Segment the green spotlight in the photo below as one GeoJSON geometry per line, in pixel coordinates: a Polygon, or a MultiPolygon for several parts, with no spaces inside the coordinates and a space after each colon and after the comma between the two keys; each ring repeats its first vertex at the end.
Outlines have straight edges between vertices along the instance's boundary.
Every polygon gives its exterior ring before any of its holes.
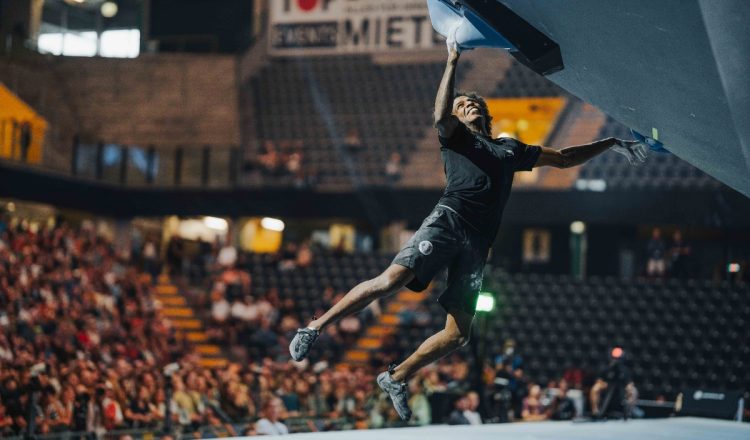
{"type": "Polygon", "coordinates": [[[488,292],[480,292],[479,296],[477,300],[476,309],[477,312],[490,312],[494,309],[495,305],[495,298],[493,294],[488,292]]]}

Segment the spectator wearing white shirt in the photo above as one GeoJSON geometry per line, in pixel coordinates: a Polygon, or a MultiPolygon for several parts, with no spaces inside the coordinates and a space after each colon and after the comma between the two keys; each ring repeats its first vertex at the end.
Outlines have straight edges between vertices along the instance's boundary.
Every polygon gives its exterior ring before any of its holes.
{"type": "Polygon", "coordinates": [[[212,318],[215,322],[219,323],[223,323],[227,320],[229,316],[231,311],[231,307],[229,303],[221,292],[216,289],[212,294],[212,318]]]}
{"type": "Polygon", "coordinates": [[[228,238],[224,246],[220,250],[217,259],[218,264],[222,267],[228,268],[229,267],[234,267],[237,261],[238,256],[236,248],[230,244],[228,238]]]}
{"type": "Polygon", "coordinates": [[[475,392],[469,392],[466,397],[468,401],[467,409],[463,413],[464,417],[468,420],[470,424],[475,425],[480,425],[483,423],[480,415],[477,411],[479,404],[479,395],[475,392]]]}
{"type": "Polygon", "coordinates": [[[289,434],[288,429],[284,423],[280,421],[281,407],[282,403],[278,397],[267,402],[263,409],[264,417],[257,421],[255,425],[255,428],[258,435],[284,435],[289,434]]]}

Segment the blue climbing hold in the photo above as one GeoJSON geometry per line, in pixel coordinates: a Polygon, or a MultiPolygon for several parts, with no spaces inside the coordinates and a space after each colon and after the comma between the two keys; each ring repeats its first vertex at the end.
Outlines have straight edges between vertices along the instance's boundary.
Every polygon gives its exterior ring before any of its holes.
{"type": "Polygon", "coordinates": [[[643,135],[632,129],[631,130],[632,136],[637,140],[642,143],[648,146],[650,150],[655,152],[662,153],[670,153],[664,146],[662,142],[649,137],[643,135]]]}
{"type": "Polygon", "coordinates": [[[428,8],[433,28],[450,42],[454,41],[461,50],[483,47],[508,49],[515,50],[514,46],[504,37],[489,25],[484,20],[469,9],[460,4],[456,4],[450,0],[427,0],[428,8]]]}

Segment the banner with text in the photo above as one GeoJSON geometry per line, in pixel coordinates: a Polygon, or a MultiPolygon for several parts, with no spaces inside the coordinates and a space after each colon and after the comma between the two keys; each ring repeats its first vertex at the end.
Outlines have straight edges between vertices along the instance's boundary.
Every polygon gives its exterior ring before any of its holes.
{"type": "Polygon", "coordinates": [[[270,53],[274,55],[292,55],[361,53],[400,50],[422,50],[443,45],[443,38],[432,30],[426,0],[272,0],[270,4],[270,53]]]}

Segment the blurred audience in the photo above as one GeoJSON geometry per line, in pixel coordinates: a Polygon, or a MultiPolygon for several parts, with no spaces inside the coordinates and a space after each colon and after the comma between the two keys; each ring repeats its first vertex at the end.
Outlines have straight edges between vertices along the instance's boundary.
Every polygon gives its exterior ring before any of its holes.
{"type": "Polygon", "coordinates": [[[125,256],[117,254],[112,244],[97,234],[89,224],[75,229],[64,224],[35,231],[21,225],[5,229],[0,236],[0,324],[4,328],[0,338],[0,397],[3,407],[1,424],[6,432],[20,433],[27,428],[29,405],[35,404],[36,431],[43,433],[75,429],[95,432],[128,426],[142,426],[153,423],[157,416],[148,404],[159,388],[155,373],[159,365],[177,358],[188,358],[191,350],[178,339],[169,321],[161,315],[159,302],[155,300],[150,277],[141,273],[125,256]],[[30,371],[43,370],[35,378],[30,371]]]}
{"type": "MultiPolygon", "coordinates": [[[[221,368],[201,368],[198,356],[162,313],[149,267],[160,267],[155,238],[144,240],[144,253],[150,242],[149,264],[136,264],[86,224],[76,229],[64,223],[36,231],[20,226],[0,229],[0,398],[0,436],[23,434],[32,423],[36,434],[79,430],[98,434],[121,429],[161,429],[167,423],[181,431],[211,438],[243,434],[282,435],[291,431],[398,426],[403,424],[373,382],[376,374],[387,364],[405,355],[397,333],[384,337],[382,348],[374,353],[369,366],[332,366],[363,330],[363,313],[326,328],[310,361],[290,363],[285,348],[297,328],[308,319],[291,298],[281,299],[275,286],[258,292],[234,247],[227,245],[210,250],[217,258],[208,270],[207,288],[198,295],[195,310],[205,310],[208,338],[224,347],[234,361],[221,368]],[[179,370],[167,376],[164,366],[177,362],[179,370]],[[27,418],[33,405],[35,418],[27,418]]],[[[451,424],[480,424],[486,421],[571,419],[580,414],[575,395],[582,396],[583,371],[568,369],[559,381],[550,381],[544,390],[525,375],[514,341],[508,339],[496,359],[497,369],[488,368],[484,377],[490,407],[479,414],[481,395],[472,390],[471,364],[461,352],[421,370],[410,383],[414,426],[446,421],[451,424]],[[458,396],[451,414],[431,402],[446,396],[458,396]]],[[[287,245],[267,265],[281,274],[311,265],[316,253],[307,243],[287,245]]],[[[400,314],[402,324],[422,328],[431,324],[429,311],[421,304],[400,314]]],[[[328,286],[321,294],[322,306],[329,307],[344,294],[328,286]]],[[[182,265],[184,244],[172,239],[167,256],[182,265]]],[[[628,389],[628,401],[634,401],[637,391],[628,389]]]]}

